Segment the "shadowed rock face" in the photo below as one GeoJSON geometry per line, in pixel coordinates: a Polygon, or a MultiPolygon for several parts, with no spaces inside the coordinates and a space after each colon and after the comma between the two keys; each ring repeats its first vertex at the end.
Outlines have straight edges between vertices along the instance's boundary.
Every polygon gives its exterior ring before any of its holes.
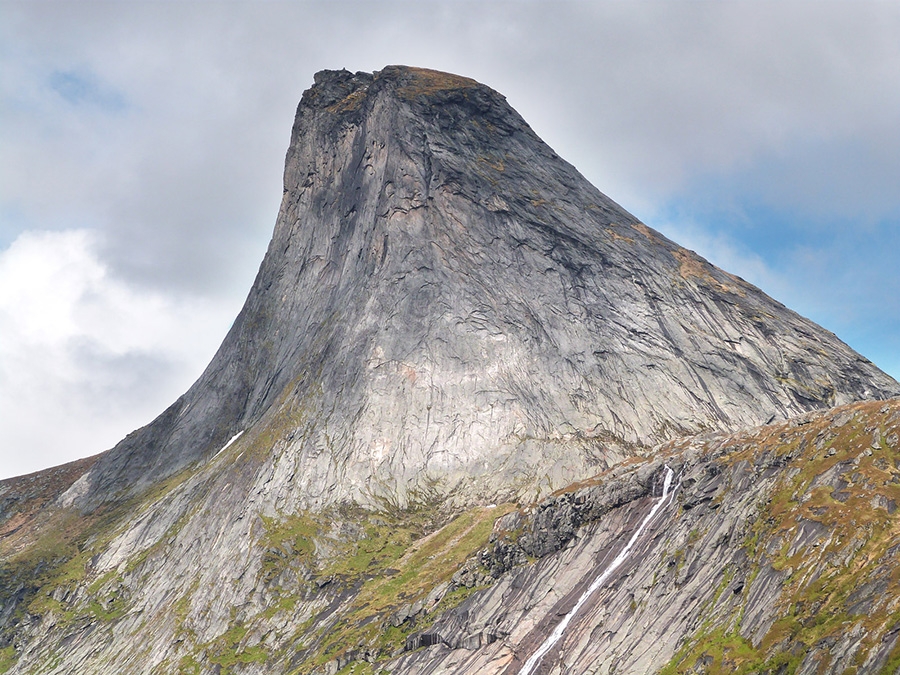
{"type": "Polygon", "coordinates": [[[403,501],[409,487],[428,485],[465,501],[536,493],[593,473],[640,449],[677,436],[709,429],[736,429],[818,408],[899,393],[898,384],[829,333],[642,224],[600,192],[542,142],[499,93],[466,78],[414,68],[390,67],[375,73],[320,72],[299,105],[286,161],[283,199],[274,235],[246,304],[211,365],[189,392],[152,424],[120,442],[66,497],[86,510],[110,498],[131,494],[215,452],[233,433],[266,424],[292,463],[297,499],[307,507],[386,494],[403,501]]]}

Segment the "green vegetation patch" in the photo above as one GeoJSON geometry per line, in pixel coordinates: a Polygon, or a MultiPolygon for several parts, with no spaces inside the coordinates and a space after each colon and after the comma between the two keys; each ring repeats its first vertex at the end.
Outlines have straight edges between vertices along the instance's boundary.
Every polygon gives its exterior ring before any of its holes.
{"type": "Polygon", "coordinates": [[[209,661],[219,666],[221,675],[228,675],[236,665],[254,663],[265,663],[269,657],[268,651],[259,645],[246,646],[247,628],[240,625],[234,625],[206,646],[209,661]]]}
{"type": "MultiPolygon", "coordinates": [[[[736,621],[706,621],[661,672],[667,675],[698,673],[740,675],[754,673],[794,674],[813,647],[840,638],[853,628],[863,635],[857,661],[848,672],[854,672],[887,631],[900,624],[900,567],[894,564],[900,539],[900,447],[892,447],[883,439],[899,436],[896,416],[889,415],[898,403],[875,402],[858,404],[800,425],[785,424],[764,429],[755,443],[751,437],[741,438],[742,449],[724,459],[730,464],[743,460],[754,462],[765,454],[788,459],[743,544],[754,567],[736,621]],[[741,636],[737,628],[727,631],[723,626],[740,626],[753,577],[766,565],[788,573],[778,603],[779,616],[756,648],[741,636]],[[803,526],[821,527],[823,534],[802,547],[793,544],[803,526]]],[[[900,645],[896,646],[883,672],[893,672],[900,664],[900,645]]],[[[828,654],[823,650],[821,668],[827,668],[828,654]]]]}
{"type": "Polygon", "coordinates": [[[660,671],[660,675],[671,675],[700,672],[712,675],[732,675],[738,673],[760,672],[756,668],[760,665],[755,651],[750,643],[735,632],[727,633],[723,627],[716,627],[694,638],[687,646],[683,648],[667,666],[660,671]]]}
{"type": "MultiPolygon", "coordinates": [[[[196,467],[191,467],[167,479],[141,495],[123,502],[107,504],[86,515],[75,510],[49,506],[43,518],[36,538],[13,541],[10,537],[0,548],[0,600],[5,600],[5,594],[24,585],[24,593],[16,597],[17,606],[11,621],[6,624],[3,634],[14,633],[22,620],[28,615],[41,617],[53,615],[57,630],[65,631],[75,622],[90,621],[109,624],[121,618],[129,609],[129,598],[120,575],[114,571],[108,571],[93,578],[90,561],[94,556],[108,548],[113,539],[121,533],[123,525],[167,497],[196,473],[196,467]]],[[[133,573],[186,523],[191,514],[185,514],[156,544],[131,557],[124,574],[133,573]]]]}
{"type": "MultiPolygon", "coordinates": [[[[469,557],[487,545],[495,520],[514,509],[512,504],[493,508],[478,507],[464,512],[436,531],[417,539],[417,519],[413,517],[411,525],[403,519],[387,521],[373,514],[365,524],[363,536],[349,547],[346,557],[338,556],[322,568],[321,575],[334,577],[342,585],[353,583],[358,591],[344,610],[335,614],[330,624],[321,627],[294,673],[308,673],[330,661],[351,657],[354,653],[364,651],[384,659],[403,647],[410,633],[426,628],[443,612],[459,604],[476,589],[460,588],[447,593],[437,604],[414,617],[393,625],[388,619],[402,608],[424,599],[436,587],[447,582],[469,557]]],[[[378,672],[362,670],[346,672],[378,672]]]]}
{"type": "Polygon", "coordinates": [[[13,646],[12,645],[0,649],[0,673],[5,673],[16,663],[18,656],[13,646]]]}
{"type": "Polygon", "coordinates": [[[262,540],[267,549],[263,557],[263,579],[268,582],[289,565],[299,562],[309,567],[315,565],[316,541],[322,531],[322,525],[308,513],[298,513],[282,519],[278,519],[262,516],[266,534],[262,540]]]}

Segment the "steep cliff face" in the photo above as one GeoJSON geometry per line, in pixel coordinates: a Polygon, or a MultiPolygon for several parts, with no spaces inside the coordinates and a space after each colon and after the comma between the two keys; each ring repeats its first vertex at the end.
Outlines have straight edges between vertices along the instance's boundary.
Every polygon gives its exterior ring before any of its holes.
{"type": "Polygon", "coordinates": [[[0,670],[15,673],[412,673],[519,672],[610,557],[614,559],[655,503],[659,508],[620,567],[592,594],[532,672],[759,672],[841,672],[840,663],[871,673],[897,664],[895,531],[898,402],[870,403],[813,415],[812,410],[900,393],[900,385],[825,331],[635,220],[545,146],[499,94],[469,79],[420,69],[389,67],[377,73],[322,72],[300,102],[286,163],[284,196],[273,239],[243,310],[202,378],[162,416],[98,458],[0,484],[0,670]],[[676,477],[665,505],[658,501],[667,463],[676,477]],[[784,418],[792,422],[739,433],[740,429],[784,418]]]}
{"type": "Polygon", "coordinates": [[[734,429],[823,407],[900,392],[896,383],[825,331],[645,226],[597,190],[541,141],[497,92],[466,78],[413,68],[391,67],[375,73],[320,72],[299,105],[286,162],[283,200],[272,241],[242,313],[210,366],[193,388],[158,420],[106,454],[68,497],[85,510],[112,498],[132,495],[198,460],[205,460],[234,434],[261,424],[272,428],[292,479],[292,499],[310,507],[389,496],[404,500],[409,486],[434,485],[468,503],[553,490],[664,440],[708,429],[734,429]]]}

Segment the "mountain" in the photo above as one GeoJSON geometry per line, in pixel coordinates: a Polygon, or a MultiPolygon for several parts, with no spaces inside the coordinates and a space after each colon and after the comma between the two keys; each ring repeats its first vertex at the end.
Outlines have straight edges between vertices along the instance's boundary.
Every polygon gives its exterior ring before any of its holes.
{"type": "Polygon", "coordinates": [[[461,489],[463,502],[554,489],[670,438],[711,429],[734,429],[850,401],[897,393],[897,384],[827,332],[655,232],[603,195],[544,144],[498,93],[469,79],[418,69],[390,67],[376,73],[320,72],[299,105],[286,161],[283,200],[271,243],[247,302],[217,355],[195,386],[153,424],[131,436],[99,460],[71,500],[82,509],[137,492],[197,461],[205,461],[236,433],[264,427],[293,434],[278,451],[295,463],[294,499],[305,508],[386,496],[404,501],[407,488],[427,478],[445,492],[461,489]]]}
{"type": "MultiPolygon", "coordinates": [[[[553,661],[576,636],[582,643],[562,672],[650,672],[698,672],[773,663],[788,639],[796,670],[807,657],[838,663],[819,643],[860,613],[878,614],[896,573],[885,550],[863,543],[847,555],[868,573],[861,595],[839,600],[849,618],[802,627],[819,610],[795,607],[777,547],[836,547],[841,524],[803,509],[805,538],[797,545],[786,530],[746,530],[748,521],[788,523],[791,498],[769,516],[765,505],[791,487],[797,495],[862,484],[866,496],[850,502],[886,546],[893,521],[896,402],[850,405],[900,395],[900,385],[826,331],[648,227],[603,195],[541,141],[501,95],[473,79],[396,65],[373,74],[324,71],[300,101],[286,159],[283,200],[271,242],[246,303],[207,370],[188,392],[153,422],[96,458],[0,483],[0,673],[361,673],[514,672],[539,645],[602,559],[635,535],[634,552],[609,572],[609,591],[631,593],[635,607],[588,598],[544,657],[553,661]],[[833,471],[821,485],[795,482],[832,469],[833,460],[805,454],[786,440],[800,420],[831,420],[859,409],[880,435],[877,473],[833,471]],[[611,633],[602,629],[614,609],[616,621],[669,617],[653,632],[633,622],[611,633]],[[783,616],[797,617],[780,642],[765,642],[783,616]],[[668,475],[671,491],[653,500],[668,475]],[[667,593],[646,580],[667,578],[667,593]],[[757,450],[777,432],[779,445],[757,450]]],[[[859,624],[881,647],[837,640],[860,673],[894,663],[895,607],[878,626],[859,624]]],[[[840,593],[862,578],[825,575],[840,593]]],[[[859,457],[853,440],[841,441],[840,457],[859,457]]]]}
{"type": "Polygon", "coordinates": [[[590,596],[544,659],[545,673],[896,673],[900,668],[900,512],[900,399],[888,402],[856,404],[734,434],[716,434],[675,441],[659,448],[655,459],[630,467],[620,467],[497,521],[491,543],[478,552],[452,583],[483,588],[406,639],[410,646],[426,646],[390,662],[391,673],[516,674],[587,587],[610,564],[654,502],[662,507],[614,578],[590,596]],[[667,500],[659,495],[666,465],[676,474],[667,500]],[[535,558],[534,564],[509,564],[535,558]]]}

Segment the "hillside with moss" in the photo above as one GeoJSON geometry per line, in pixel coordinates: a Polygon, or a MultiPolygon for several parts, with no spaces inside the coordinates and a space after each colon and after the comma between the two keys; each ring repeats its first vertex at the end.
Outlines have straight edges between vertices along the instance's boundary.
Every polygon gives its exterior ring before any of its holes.
{"type": "Polygon", "coordinates": [[[849,406],[735,434],[694,437],[661,447],[652,460],[618,468],[504,519],[513,530],[496,529],[492,544],[477,556],[491,585],[435,621],[414,643],[424,647],[393,662],[390,673],[517,673],[526,658],[573,604],[576,596],[622,546],[639,513],[646,513],[664,464],[680,475],[674,498],[620,571],[574,616],[557,648],[546,655],[544,672],[697,674],[774,673],[895,674],[900,666],[900,511],[900,399],[849,406]]]}
{"type": "MultiPolygon", "coordinates": [[[[57,513],[58,545],[3,538],[4,589],[19,586],[19,615],[5,632],[2,667],[11,672],[67,672],[73,662],[100,673],[104,662],[128,668],[165,653],[149,673],[512,673],[573,602],[573,595],[603,568],[656,497],[661,469],[670,465],[679,477],[674,497],[621,570],[579,612],[548,662],[564,663],[567,672],[668,673],[894,673],[900,665],[900,511],[900,399],[849,406],[739,433],[699,436],[663,445],[647,459],[635,460],[528,505],[505,504],[452,511],[432,492],[408,504],[260,516],[249,523],[242,546],[229,549],[245,560],[238,577],[225,578],[197,573],[203,562],[182,552],[197,546],[193,521],[208,519],[202,508],[171,518],[179,502],[203,485],[203,471],[175,480],[146,501],[75,527],[57,513]],[[121,660],[122,635],[142,636],[132,663],[121,660]],[[227,616],[215,609],[244,582],[243,603],[226,600],[227,616]],[[587,670],[592,665],[609,664],[609,670],[587,670]],[[135,530],[149,537],[136,543],[135,530]]],[[[205,484],[203,493],[221,492],[221,483],[205,484]]],[[[240,440],[223,453],[241,454],[240,440]]]]}

